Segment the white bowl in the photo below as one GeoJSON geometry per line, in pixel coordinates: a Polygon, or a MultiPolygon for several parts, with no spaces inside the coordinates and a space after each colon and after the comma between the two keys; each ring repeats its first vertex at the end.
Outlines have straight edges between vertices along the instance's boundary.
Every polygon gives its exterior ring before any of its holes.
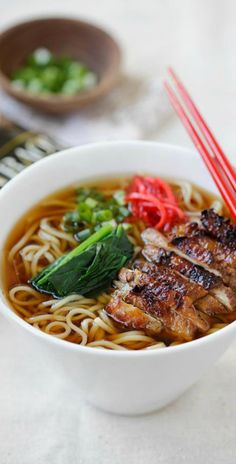
{"type": "MultiPolygon", "coordinates": [[[[215,333],[185,344],[153,351],[122,352],[88,348],[57,339],[34,328],[25,322],[12,311],[2,289],[0,292],[1,310],[13,323],[21,328],[29,339],[31,354],[34,349],[37,357],[37,343],[48,357],[54,357],[55,369],[52,375],[64,375],[74,388],[91,403],[110,412],[122,414],[137,414],[150,412],[166,405],[175,399],[199,379],[229,346],[236,333],[236,321],[215,333]]],[[[78,183],[91,178],[123,176],[140,172],[167,177],[185,178],[214,192],[215,188],[197,153],[178,147],[149,142],[113,142],[89,145],[70,149],[44,159],[28,168],[7,184],[0,192],[0,208],[2,220],[0,230],[0,246],[2,250],[6,238],[18,219],[30,208],[44,197],[59,189],[74,183],[78,183]]]]}

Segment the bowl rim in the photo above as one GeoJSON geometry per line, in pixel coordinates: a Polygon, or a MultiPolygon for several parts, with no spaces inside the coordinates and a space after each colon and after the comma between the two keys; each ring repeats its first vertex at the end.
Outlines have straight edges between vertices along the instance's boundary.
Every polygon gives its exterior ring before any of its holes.
{"type": "Polygon", "coordinates": [[[102,79],[97,82],[95,86],[90,89],[82,91],[74,95],[52,94],[53,93],[43,94],[39,94],[15,87],[12,83],[10,78],[4,73],[0,65],[0,82],[5,90],[11,92],[11,95],[15,96],[18,98],[24,98],[27,103],[40,102],[56,105],[63,104],[69,104],[73,102],[82,103],[84,100],[96,98],[98,93],[100,97],[105,94],[112,86],[118,76],[121,64],[122,51],[119,43],[113,35],[105,28],[92,22],[84,20],[79,17],[63,16],[53,16],[45,15],[47,16],[29,18],[19,22],[15,22],[0,32],[0,48],[1,46],[1,41],[7,39],[10,34],[19,28],[22,28],[31,24],[36,24],[41,22],[60,21],[67,21],[79,25],[87,26],[95,31],[97,31],[112,42],[116,55],[115,66],[113,70],[106,73],[102,79]]]}
{"type": "MultiPolygon", "coordinates": [[[[15,313],[10,304],[4,297],[3,289],[1,285],[0,290],[0,311],[6,318],[11,320],[35,336],[45,340],[46,343],[52,343],[60,348],[76,352],[80,352],[92,356],[111,356],[129,358],[148,356],[167,356],[176,353],[188,350],[193,350],[210,343],[234,331],[236,332],[236,321],[231,322],[226,326],[212,333],[195,340],[168,347],[146,350],[113,350],[97,348],[96,349],[57,338],[51,335],[41,331],[32,326],[15,313]]],[[[145,147],[150,146],[177,151],[188,155],[195,158],[197,154],[196,151],[179,145],[163,143],[152,141],[140,140],[136,141],[130,140],[120,140],[118,141],[107,141],[88,144],[69,148],[53,154],[53,157],[63,158],[70,153],[78,152],[78,150],[85,151],[96,150],[96,148],[115,146],[127,147],[132,145],[134,147],[138,145],[145,147]]],[[[37,171],[39,165],[50,163],[52,159],[51,155],[36,162],[25,169],[6,184],[0,191],[0,199],[6,195],[14,188],[15,183],[19,183],[33,171],[37,171]]]]}

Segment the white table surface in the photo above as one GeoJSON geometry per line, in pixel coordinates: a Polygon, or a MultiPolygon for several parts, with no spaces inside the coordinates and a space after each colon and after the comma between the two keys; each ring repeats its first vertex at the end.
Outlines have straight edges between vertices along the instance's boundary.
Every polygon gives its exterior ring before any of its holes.
{"type": "MultiPolygon", "coordinates": [[[[40,353],[32,353],[22,334],[16,334],[12,326],[0,316],[0,464],[95,464],[119,464],[124,461],[130,464],[180,464],[234,464],[236,460],[236,377],[235,362],[236,342],[200,382],[176,402],[158,413],[146,416],[133,418],[113,416],[94,409],[82,401],[75,393],[69,391],[67,379],[58,379],[53,365],[40,353]]],[[[129,75],[142,76],[148,79],[163,76],[166,66],[170,63],[179,71],[226,150],[233,158],[236,153],[236,135],[235,131],[236,109],[236,29],[235,24],[236,4],[234,0],[66,0],[41,0],[35,3],[24,0],[0,0],[0,28],[5,27],[14,21],[34,15],[59,14],[76,15],[93,20],[113,31],[122,44],[124,51],[124,70],[129,75]]],[[[177,119],[174,115],[153,135],[154,139],[186,145],[191,144],[177,119]]]]}

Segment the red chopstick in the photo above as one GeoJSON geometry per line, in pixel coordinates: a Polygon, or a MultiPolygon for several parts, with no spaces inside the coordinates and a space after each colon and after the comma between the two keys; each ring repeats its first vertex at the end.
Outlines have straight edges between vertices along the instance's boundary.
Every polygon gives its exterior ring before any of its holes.
{"type": "MultiPolygon", "coordinates": [[[[187,130],[208,169],[223,198],[229,209],[235,221],[236,221],[236,198],[235,191],[231,189],[233,176],[231,176],[230,181],[226,169],[222,167],[222,163],[218,162],[220,154],[219,150],[216,157],[216,147],[213,152],[215,157],[212,156],[203,142],[192,123],[183,106],[169,84],[166,81],[164,84],[169,98],[173,106],[187,130]]],[[[188,99],[188,106],[187,104],[185,91],[182,90],[181,94],[184,102],[188,108],[193,120],[200,129],[199,117],[197,122],[196,119],[196,110],[199,116],[201,116],[195,105],[191,100],[194,106],[194,111],[192,111],[193,108],[188,99]]],[[[208,137],[215,140],[213,136],[210,132],[205,122],[204,123],[204,132],[202,135],[206,136],[206,132],[208,132],[208,137]]],[[[233,169],[226,157],[227,162],[231,172],[233,169]]],[[[214,147],[219,146],[217,142],[214,147]]],[[[178,79],[179,85],[181,85],[180,81],[178,79]]],[[[213,141],[211,147],[213,146],[213,141]]]]}
{"type": "Polygon", "coordinates": [[[169,68],[168,70],[171,77],[172,77],[184,100],[186,105],[194,117],[196,123],[199,128],[206,139],[211,149],[223,171],[236,192],[236,173],[222,149],[212,133],[206,123],[192,99],[188,92],[172,68],[169,68]]]}

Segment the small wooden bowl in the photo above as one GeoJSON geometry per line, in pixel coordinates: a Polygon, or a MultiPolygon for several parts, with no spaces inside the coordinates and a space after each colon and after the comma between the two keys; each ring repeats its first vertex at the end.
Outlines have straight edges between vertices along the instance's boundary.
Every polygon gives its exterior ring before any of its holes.
{"type": "Polygon", "coordinates": [[[0,36],[0,82],[5,91],[18,100],[30,106],[49,113],[64,113],[74,111],[93,102],[108,92],[114,84],[119,73],[121,54],[119,47],[112,37],[107,33],[101,29],[91,24],[79,20],[58,18],[47,18],[41,19],[33,20],[16,25],[3,32],[0,36]],[[33,94],[26,90],[18,89],[12,85],[10,78],[13,72],[23,65],[29,54],[39,47],[43,47],[47,48],[54,54],[58,56],[67,56],[78,61],[83,62],[98,75],[98,83],[92,88],[72,96],[66,96],[58,94],[40,95],[33,94]]]}

